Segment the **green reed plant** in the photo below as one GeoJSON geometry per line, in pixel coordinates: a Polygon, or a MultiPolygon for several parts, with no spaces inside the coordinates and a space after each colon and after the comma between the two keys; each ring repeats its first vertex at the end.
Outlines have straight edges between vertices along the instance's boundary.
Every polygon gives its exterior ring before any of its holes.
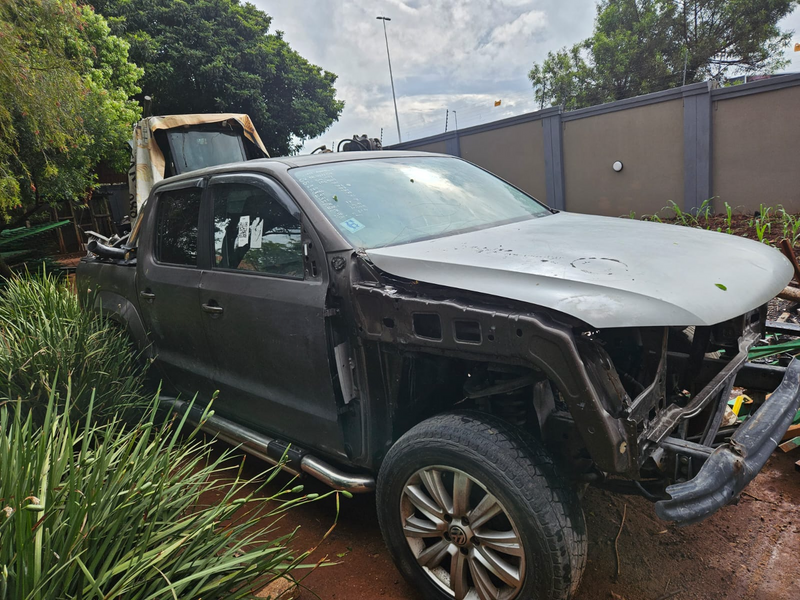
{"type": "MultiPolygon", "coordinates": [[[[753,219],[753,226],[755,230],[758,241],[764,243],[765,241],[765,234],[771,231],[771,224],[770,219],[771,207],[766,207],[761,203],[758,215],[753,219]]],[[[765,243],[769,243],[768,239],[765,243]]]]}
{"type": "Polygon", "coordinates": [[[789,240],[793,245],[798,243],[800,240],[800,216],[792,215],[785,210],[783,206],[779,206],[777,211],[781,218],[782,232],[784,238],[789,240]]]}
{"type": "Polygon", "coordinates": [[[673,200],[669,200],[665,210],[669,209],[673,212],[677,223],[684,226],[695,226],[697,223],[695,216],[688,212],[683,211],[673,200]]]}
{"type": "Polygon", "coordinates": [[[725,212],[726,220],[725,218],[726,229],[726,233],[731,234],[733,233],[732,227],[733,217],[733,210],[731,206],[726,201],[724,204],[725,208],[725,212]]]}
{"type": "Polygon", "coordinates": [[[0,291],[0,399],[24,400],[20,408],[33,411],[41,418],[52,391],[56,391],[58,397],[64,398],[69,385],[73,413],[84,414],[93,393],[95,414],[118,409],[120,405],[148,402],[142,397],[143,370],[129,339],[118,325],[100,315],[82,309],[76,296],[64,280],[44,271],[31,276],[23,276],[9,280],[0,291]]]}
{"type": "Polygon", "coordinates": [[[702,221],[702,227],[706,229],[710,229],[709,220],[713,215],[712,199],[706,199],[701,203],[696,212],[695,226],[701,227],[701,219],[702,221]]]}
{"type": "Polygon", "coordinates": [[[242,478],[241,465],[232,460],[234,450],[211,453],[211,444],[177,415],[158,421],[155,401],[139,424],[131,428],[115,416],[102,425],[92,418],[93,399],[88,402],[86,416],[79,422],[71,416],[69,395],[60,403],[53,384],[41,426],[35,425],[31,413],[12,409],[14,401],[0,406],[0,600],[63,600],[226,599],[253,597],[253,592],[274,578],[287,576],[309,553],[294,554],[290,547],[295,532],[276,534],[275,521],[288,509],[315,500],[316,494],[301,495],[302,485],[290,489],[291,482],[272,495],[263,490],[278,472],[276,467],[252,479],[242,478]],[[212,493],[214,498],[204,505],[201,494],[212,493]]]}

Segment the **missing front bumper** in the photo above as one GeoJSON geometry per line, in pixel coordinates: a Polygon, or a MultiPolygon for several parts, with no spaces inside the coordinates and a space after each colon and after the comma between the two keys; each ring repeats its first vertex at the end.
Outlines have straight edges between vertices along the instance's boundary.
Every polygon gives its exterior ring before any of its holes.
{"type": "Polygon", "coordinates": [[[722,507],[737,499],[742,490],[758,473],[777,446],[790,424],[800,405],[800,360],[794,359],[787,368],[781,384],[765,403],[734,433],[729,442],[723,444],[714,450],[693,479],[665,488],[671,499],[656,502],[655,511],[661,519],[684,524],[696,523],[705,519],[722,507]]]}

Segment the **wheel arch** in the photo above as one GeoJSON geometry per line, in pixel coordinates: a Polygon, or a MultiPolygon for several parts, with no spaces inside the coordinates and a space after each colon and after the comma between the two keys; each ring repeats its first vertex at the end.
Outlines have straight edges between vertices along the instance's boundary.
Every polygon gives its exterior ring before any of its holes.
{"type": "Polygon", "coordinates": [[[135,305],[129,300],[117,292],[99,289],[96,293],[92,302],[92,310],[118,324],[130,335],[136,346],[142,353],[144,357],[149,359],[153,358],[153,349],[148,337],[144,324],[135,305]]]}

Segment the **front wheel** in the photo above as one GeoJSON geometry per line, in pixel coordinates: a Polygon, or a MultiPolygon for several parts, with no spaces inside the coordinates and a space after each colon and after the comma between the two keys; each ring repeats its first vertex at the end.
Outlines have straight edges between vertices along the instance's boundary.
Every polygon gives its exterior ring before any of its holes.
{"type": "Polygon", "coordinates": [[[587,541],[583,516],[576,494],[559,480],[549,456],[531,436],[496,418],[473,411],[443,414],[421,423],[405,434],[388,452],[378,476],[377,503],[380,526],[390,552],[402,574],[430,600],[567,600],[577,588],[585,563],[587,541]]]}

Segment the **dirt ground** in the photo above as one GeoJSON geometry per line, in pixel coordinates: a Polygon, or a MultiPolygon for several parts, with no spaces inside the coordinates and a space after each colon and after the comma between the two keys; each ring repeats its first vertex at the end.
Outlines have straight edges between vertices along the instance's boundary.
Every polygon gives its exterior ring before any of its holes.
{"type": "MultiPolygon", "coordinates": [[[[778,600],[800,599],[800,474],[793,465],[800,457],[800,448],[786,454],[777,450],[758,477],[748,486],[738,505],[726,507],[701,524],[680,528],[657,519],[652,506],[645,498],[617,495],[591,488],[584,495],[583,504],[589,531],[589,554],[587,568],[576,600],[778,600]],[[619,531],[624,507],[625,519],[619,539],[620,574],[617,579],[614,541],[619,531]]],[[[338,564],[319,568],[306,575],[298,600],[422,600],[402,578],[387,553],[379,531],[373,494],[342,498],[339,524],[312,556],[313,563],[325,558],[338,564]]],[[[332,498],[291,510],[278,530],[283,533],[299,525],[294,547],[299,551],[314,547],[332,524],[335,510],[332,498]]],[[[248,457],[244,475],[255,476],[265,465],[248,457]]],[[[306,480],[306,492],[325,493],[325,486],[306,480]]],[[[290,479],[282,473],[272,485],[273,492],[290,479]]]]}

